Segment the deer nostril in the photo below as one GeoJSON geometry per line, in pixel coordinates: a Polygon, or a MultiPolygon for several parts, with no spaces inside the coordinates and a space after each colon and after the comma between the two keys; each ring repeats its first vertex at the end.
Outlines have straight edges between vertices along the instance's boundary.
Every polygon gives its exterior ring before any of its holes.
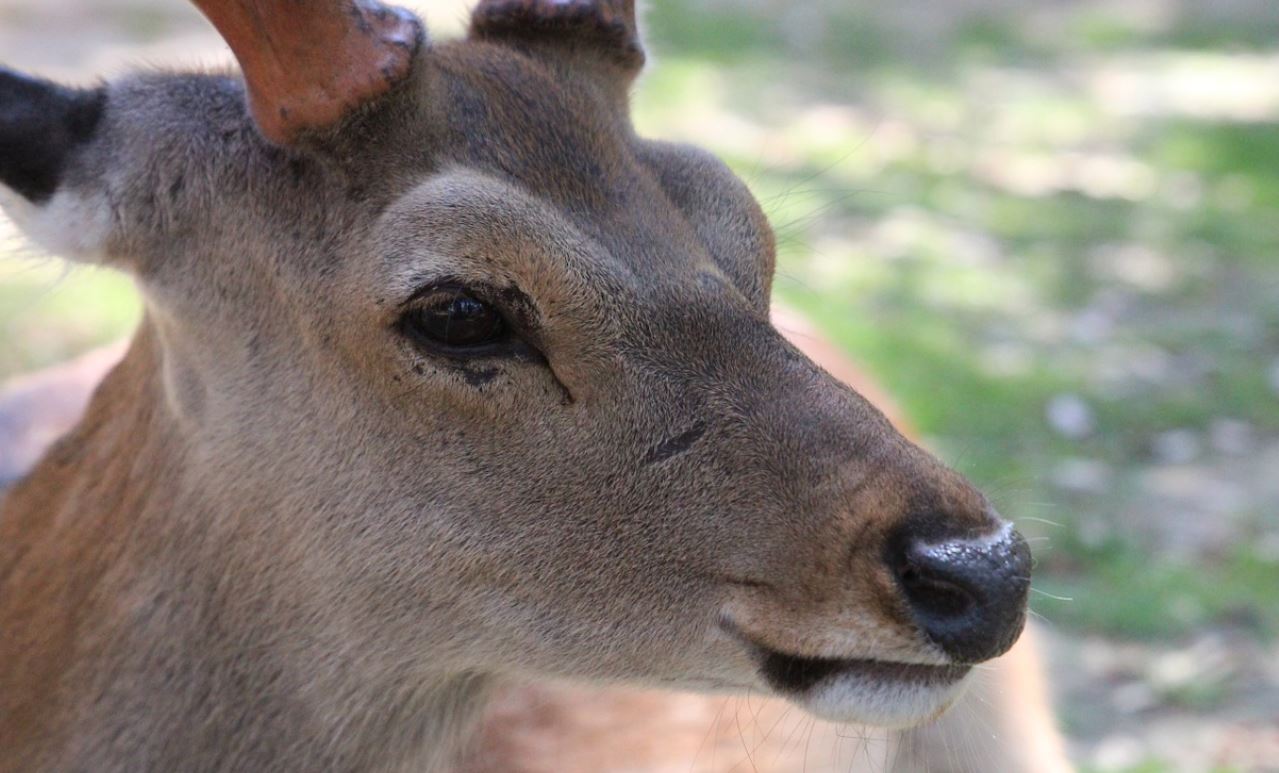
{"type": "Polygon", "coordinates": [[[932,617],[947,618],[968,614],[976,604],[972,593],[950,582],[938,579],[930,573],[909,563],[898,570],[898,578],[915,611],[932,617]]]}
{"type": "Polygon", "coordinates": [[[890,552],[889,560],[901,590],[919,627],[956,661],[972,663],[986,660],[1003,653],[1014,643],[1024,624],[1026,598],[1029,586],[1030,556],[1024,538],[1008,527],[993,535],[976,538],[963,537],[931,541],[909,538],[899,541],[890,552]]]}

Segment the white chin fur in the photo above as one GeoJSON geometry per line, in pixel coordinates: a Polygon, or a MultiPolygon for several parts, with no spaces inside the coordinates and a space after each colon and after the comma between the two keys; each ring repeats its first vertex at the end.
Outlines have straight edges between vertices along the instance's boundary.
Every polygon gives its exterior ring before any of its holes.
{"type": "Polygon", "coordinates": [[[935,684],[889,682],[857,675],[840,673],[830,676],[800,695],[792,696],[792,700],[817,717],[831,721],[870,725],[894,729],[904,729],[933,719],[956,701],[966,688],[971,674],[951,683],[935,684]]]}

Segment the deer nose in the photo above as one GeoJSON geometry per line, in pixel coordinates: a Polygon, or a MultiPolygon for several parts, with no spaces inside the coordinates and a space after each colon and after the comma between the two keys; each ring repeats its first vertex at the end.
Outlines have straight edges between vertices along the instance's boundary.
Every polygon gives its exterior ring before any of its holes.
{"type": "Polygon", "coordinates": [[[1008,523],[994,533],[979,537],[961,536],[902,539],[891,549],[889,559],[901,589],[920,628],[956,662],[975,663],[991,659],[1008,650],[1019,636],[1024,625],[1031,570],[1031,556],[1026,541],[1008,523]]]}

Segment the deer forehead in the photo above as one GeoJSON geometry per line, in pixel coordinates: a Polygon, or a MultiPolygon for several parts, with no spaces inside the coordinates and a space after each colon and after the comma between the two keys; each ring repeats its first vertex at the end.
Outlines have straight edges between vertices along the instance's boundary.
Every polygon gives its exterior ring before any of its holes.
{"type": "Polygon", "coordinates": [[[415,95],[420,110],[439,121],[437,137],[444,152],[473,165],[488,165],[523,181],[531,188],[599,207],[634,183],[633,139],[627,107],[571,67],[557,68],[544,59],[534,58],[508,46],[470,40],[449,43],[425,55],[415,95]]]}
{"type": "Polygon", "coordinates": [[[408,93],[412,108],[382,149],[364,151],[393,157],[399,181],[416,169],[427,175],[413,180],[394,208],[404,212],[416,204],[438,213],[441,202],[448,207],[430,226],[449,227],[449,217],[475,232],[512,231],[504,210],[519,210],[528,238],[573,245],[593,240],[597,254],[609,253],[616,265],[656,281],[671,271],[748,258],[759,264],[758,253],[770,250],[768,227],[749,192],[719,161],[697,151],[642,140],[635,135],[625,111],[589,82],[575,83],[572,71],[561,72],[506,47],[466,40],[431,55],[408,93]],[[430,181],[441,173],[472,172],[443,184],[430,181]]]}
{"type": "MultiPolygon", "coordinates": [[[[499,46],[465,41],[419,69],[379,117],[352,156],[340,159],[256,143],[240,115],[232,132],[222,112],[235,85],[222,80],[180,84],[218,112],[205,120],[189,115],[164,143],[181,164],[133,164],[128,194],[146,205],[130,230],[142,233],[130,242],[162,243],[166,252],[184,244],[155,229],[204,233],[197,250],[226,252],[225,259],[289,264],[305,273],[368,255],[368,249],[392,254],[399,264],[371,264],[394,272],[381,289],[392,293],[407,274],[464,269],[468,257],[485,254],[484,278],[527,282],[526,291],[550,298],[617,285],[679,288],[698,276],[714,275],[732,290],[758,297],[771,272],[771,234],[749,191],[718,160],[695,149],[642,141],[604,99],[574,89],[540,63],[499,46]]],[[[153,91],[125,122],[152,120],[153,91]]],[[[120,101],[136,99],[135,87],[124,87],[120,101]]],[[[154,145],[130,151],[154,152],[154,145]]],[[[314,290],[306,281],[292,286],[314,290]]],[[[178,101],[172,92],[161,101],[178,101]]]]}
{"type": "Polygon", "coordinates": [[[713,259],[689,223],[677,214],[663,213],[664,233],[655,232],[650,222],[619,212],[600,219],[582,219],[513,183],[469,169],[457,168],[429,177],[386,209],[374,229],[373,245],[379,259],[372,261],[370,281],[380,284],[389,298],[404,298],[425,284],[443,279],[517,287],[548,308],[596,325],[603,319],[587,319],[590,308],[621,303],[625,298],[676,294],[699,283],[704,287],[717,283],[732,295],[730,280],[713,259]]]}

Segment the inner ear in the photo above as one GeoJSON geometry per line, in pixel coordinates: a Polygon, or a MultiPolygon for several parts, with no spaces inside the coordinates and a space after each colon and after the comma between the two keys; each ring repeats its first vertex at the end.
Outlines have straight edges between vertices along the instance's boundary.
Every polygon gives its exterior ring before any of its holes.
{"type": "Polygon", "coordinates": [[[43,204],[51,198],[61,182],[69,160],[79,148],[91,139],[99,123],[105,104],[105,89],[84,90],[69,88],[0,68],[0,182],[34,204],[43,204]]]}

